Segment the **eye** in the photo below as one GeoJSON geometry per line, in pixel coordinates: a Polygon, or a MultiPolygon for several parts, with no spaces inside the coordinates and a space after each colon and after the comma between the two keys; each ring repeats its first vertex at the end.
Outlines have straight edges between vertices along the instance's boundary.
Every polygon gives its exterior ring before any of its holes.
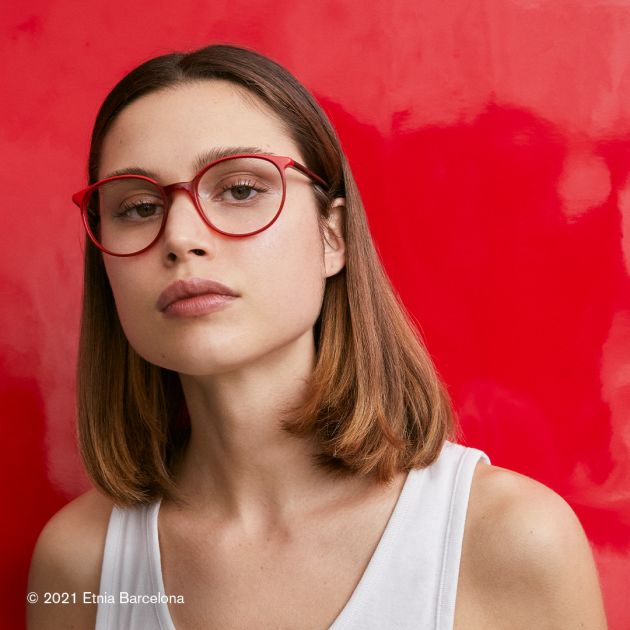
{"type": "Polygon", "coordinates": [[[248,185],[237,185],[229,188],[231,195],[237,200],[241,201],[250,198],[250,194],[256,190],[248,185]]]}
{"type": "Polygon", "coordinates": [[[232,202],[254,201],[259,195],[269,191],[265,186],[253,180],[241,180],[239,181],[222,185],[219,197],[219,201],[232,202]]]}
{"type": "Polygon", "coordinates": [[[163,210],[161,203],[156,203],[152,200],[126,200],[114,214],[115,218],[119,218],[124,220],[137,221],[141,221],[161,216],[163,210]]]}

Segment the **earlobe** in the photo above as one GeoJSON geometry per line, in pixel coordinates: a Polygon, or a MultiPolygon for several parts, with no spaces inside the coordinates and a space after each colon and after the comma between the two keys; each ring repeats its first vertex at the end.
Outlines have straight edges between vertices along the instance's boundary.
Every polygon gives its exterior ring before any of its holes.
{"type": "Polygon", "coordinates": [[[326,272],[326,276],[329,277],[339,272],[345,265],[345,244],[344,223],[346,207],[344,198],[339,197],[332,202],[329,208],[329,214],[325,221],[324,234],[324,259],[326,272]]]}

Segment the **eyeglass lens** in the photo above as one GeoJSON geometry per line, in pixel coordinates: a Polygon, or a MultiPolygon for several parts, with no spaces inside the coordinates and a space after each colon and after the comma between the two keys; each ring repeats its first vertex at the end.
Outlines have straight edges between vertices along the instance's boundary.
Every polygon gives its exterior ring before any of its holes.
{"type": "MultiPolygon", "coordinates": [[[[221,231],[234,235],[242,235],[262,229],[272,221],[280,208],[283,195],[283,185],[281,173],[273,163],[261,158],[235,158],[219,162],[205,172],[198,182],[198,197],[200,206],[208,221],[221,231]]],[[[93,191],[87,203],[88,217],[93,237],[108,251],[118,254],[128,254],[137,252],[150,245],[160,232],[167,201],[159,188],[150,182],[139,178],[130,177],[114,180],[102,184],[93,191]]]]}

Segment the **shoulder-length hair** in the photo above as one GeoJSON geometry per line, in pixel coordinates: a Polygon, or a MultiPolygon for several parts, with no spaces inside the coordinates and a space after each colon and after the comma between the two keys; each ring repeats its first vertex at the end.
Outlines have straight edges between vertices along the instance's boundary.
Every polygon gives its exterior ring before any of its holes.
{"type": "MultiPolygon", "coordinates": [[[[236,84],[274,110],[302,154],[306,165],[330,184],[327,191],[315,191],[322,230],[332,200],[337,196],[347,199],[343,227],[346,249],[346,267],[326,281],[322,307],[314,331],[317,361],[300,405],[289,409],[282,419],[283,430],[315,442],[316,464],[332,472],[369,475],[380,481],[389,481],[396,472],[429,465],[436,459],[445,440],[455,436],[458,430],[451,401],[415,325],[386,275],[373,242],[361,198],[337,136],[329,120],[310,93],[283,67],[254,51],[231,45],[214,45],[187,53],[172,53],[153,58],[131,71],[109,93],[98,112],[91,140],[88,169],[89,184],[96,181],[104,136],[119,113],[131,102],[150,93],[201,80],[222,79],[236,84]]],[[[100,251],[86,238],[84,265],[84,289],[77,376],[78,434],[80,452],[87,471],[94,484],[121,505],[148,502],[162,496],[174,496],[176,468],[190,438],[190,424],[178,374],[145,361],[128,343],[119,321],[100,251]]]]}

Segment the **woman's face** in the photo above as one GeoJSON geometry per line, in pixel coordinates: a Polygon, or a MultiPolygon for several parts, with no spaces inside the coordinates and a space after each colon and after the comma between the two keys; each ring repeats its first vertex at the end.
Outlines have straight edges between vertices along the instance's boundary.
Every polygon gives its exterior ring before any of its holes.
{"type": "MultiPolygon", "coordinates": [[[[231,371],[282,349],[305,335],[310,335],[320,311],[326,278],[338,272],[345,265],[343,241],[332,234],[331,247],[320,235],[316,203],[309,178],[288,167],[286,199],[280,217],[265,231],[243,238],[225,236],[209,228],[200,218],[190,197],[184,191],[175,191],[165,230],[156,244],[144,253],[123,259],[104,254],[104,261],[122,327],[132,347],[149,362],[184,374],[199,375],[231,371]],[[161,294],[173,281],[194,278],[218,281],[239,294],[221,309],[187,317],[165,313],[157,303],[161,294]]],[[[207,80],[153,93],[134,101],[121,112],[104,139],[98,176],[100,180],[118,169],[137,167],[155,173],[163,185],[193,179],[195,158],[217,147],[258,147],[261,151],[291,157],[303,163],[302,155],[271,110],[227,81],[207,80]]],[[[341,206],[331,216],[338,237],[341,206]]]]}

